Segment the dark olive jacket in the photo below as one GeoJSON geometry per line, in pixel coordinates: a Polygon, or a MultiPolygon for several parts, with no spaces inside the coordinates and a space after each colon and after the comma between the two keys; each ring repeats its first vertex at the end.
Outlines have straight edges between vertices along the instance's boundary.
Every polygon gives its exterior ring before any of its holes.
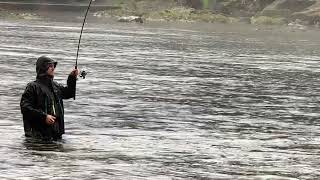
{"type": "MultiPolygon", "coordinates": [[[[59,84],[46,75],[41,73],[41,71],[37,69],[37,77],[35,81],[29,83],[26,88],[23,94],[20,102],[21,112],[23,116],[24,129],[26,137],[32,137],[51,140],[52,139],[59,139],[65,131],[64,124],[64,112],[63,99],[73,98],[75,94],[76,77],[69,75],[67,82],[67,87],[59,84]],[[56,122],[52,125],[48,125],[46,122],[46,118],[47,114],[56,116],[56,122]]],[[[48,64],[42,64],[44,69],[48,64]]]]}

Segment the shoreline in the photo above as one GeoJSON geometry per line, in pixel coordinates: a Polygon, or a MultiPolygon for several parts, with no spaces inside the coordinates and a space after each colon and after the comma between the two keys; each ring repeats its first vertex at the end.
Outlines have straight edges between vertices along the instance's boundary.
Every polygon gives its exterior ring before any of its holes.
{"type": "MultiPolygon", "coordinates": [[[[312,40],[317,40],[317,34],[319,33],[320,29],[311,27],[303,30],[290,27],[286,25],[257,25],[242,23],[218,23],[196,22],[172,21],[148,21],[142,24],[140,23],[127,23],[119,22],[114,18],[102,18],[94,17],[93,14],[88,15],[86,22],[86,27],[90,27],[90,24],[94,25],[103,26],[110,24],[111,25],[126,27],[132,27],[144,29],[145,28],[162,28],[170,30],[171,29],[177,29],[189,31],[195,31],[205,33],[223,33],[240,34],[252,36],[262,35],[261,38],[265,38],[263,36],[267,36],[266,39],[272,39],[273,36],[277,37],[278,36],[284,35],[291,39],[299,39],[304,38],[312,40]]],[[[75,14],[74,18],[66,19],[66,18],[42,19],[17,19],[13,18],[3,19],[7,22],[30,23],[43,23],[41,22],[50,23],[77,23],[80,29],[83,21],[83,16],[76,16],[75,14]]],[[[320,38],[319,41],[320,44],[320,38]]]]}
{"type": "MultiPolygon", "coordinates": [[[[101,23],[104,24],[108,23],[113,24],[119,24],[126,26],[130,26],[130,24],[137,24],[137,26],[148,27],[155,27],[159,28],[164,27],[170,28],[187,29],[193,29],[191,30],[210,32],[219,31],[223,32],[224,29],[229,29],[235,32],[240,31],[248,31],[254,33],[264,32],[281,33],[297,33],[302,34],[310,32],[319,32],[320,29],[312,26],[305,26],[298,24],[294,24],[290,25],[286,24],[272,24],[268,25],[264,24],[252,24],[246,21],[239,21],[228,23],[215,22],[191,21],[175,19],[171,20],[165,19],[146,19],[143,24],[138,23],[134,22],[118,22],[118,16],[109,15],[117,8],[112,6],[109,10],[110,14],[106,14],[102,16],[96,16],[101,11],[93,10],[88,14],[87,23],[91,22],[97,24],[101,23]]],[[[58,10],[52,9],[45,11],[40,8],[35,11],[31,10],[26,10],[22,9],[9,11],[4,9],[0,7],[0,19],[8,21],[19,21],[23,22],[27,21],[42,22],[71,22],[82,23],[85,9],[76,9],[80,6],[73,6],[72,8],[77,11],[72,11],[58,10]]],[[[58,3],[56,7],[60,6],[62,5],[58,3]]],[[[66,6],[71,8],[71,5],[66,6]]],[[[82,7],[88,7],[83,5],[82,7]]],[[[102,6],[97,6],[100,8],[102,6]]]]}
{"type": "MultiPolygon", "coordinates": [[[[152,3],[142,0],[141,3],[137,2],[133,4],[129,2],[123,2],[119,4],[111,3],[95,3],[90,6],[89,14],[92,14],[97,17],[103,19],[118,19],[122,17],[135,16],[140,17],[145,22],[159,21],[170,22],[176,22],[195,23],[199,22],[212,23],[239,24],[262,25],[276,25],[291,26],[297,29],[304,30],[308,28],[319,28],[320,24],[314,25],[307,25],[303,20],[290,21],[284,17],[259,15],[255,16],[235,16],[213,12],[207,9],[199,10],[179,5],[169,1],[165,3],[161,1],[152,3]]],[[[79,19],[85,12],[88,6],[88,4],[82,2],[78,3],[72,3],[68,2],[64,3],[56,3],[53,1],[46,1],[49,3],[41,3],[37,1],[23,2],[14,2],[0,1],[0,18],[25,19],[42,19],[46,20],[55,19],[64,19],[69,18],[68,15],[72,13],[78,14],[76,19],[79,19]]]]}
{"type": "MultiPolygon", "coordinates": [[[[103,1],[92,3],[89,13],[93,13],[96,17],[108,19],[118,19],[133,16],[141,18],[143,22],[154,21],[175,22],[196,23],[200,22],[211,23],[240,24],[282,26],[290,26],[296,29],[304,30],[308,28],[320,28],[320,23],[309,24],[306,20],[290,17],[286,15],[277,15],[279,12],[275,10],[273,15],[271,12],[270,7],[266,8],[266,14],[264,9],[258,10],[250,9],[249,4],[254,5],[254,2],[248,2],[248,4],[239,4],[241,0],[233,2],[234,7],[229,4],[226,8],[228,7],[230,12],[219,11],[207,8],[198,9],[186,4],[176,2],[176,0],[169,0],[165,1],[159,0],[149,1],[145,0],[123,1],[112,0],[110,1],[103,1]],[[246,7],[249,12],[243,12],[246,7]]],[[[49,0],[45,3],[35,0],[31,0],[27,2],[17,0],[9,2],[7,1],[0,2],[0,18],[33,19],[62,19],[69,18],[67,14],[78,13],[77,20],[84,14],[88,6],[88,4],[84,1],[79,0],[75,1],[66,1],[63,3],[58,3],[49,0]]],[[[131,21],[126,19],[123,21],[131,21]]]]}

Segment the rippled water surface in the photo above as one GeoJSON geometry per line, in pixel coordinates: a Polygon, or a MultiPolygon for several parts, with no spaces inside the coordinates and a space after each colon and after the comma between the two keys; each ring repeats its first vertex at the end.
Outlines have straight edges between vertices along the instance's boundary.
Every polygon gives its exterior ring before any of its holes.
{"type": "Polygon", "coordinates": [[[0,26],[0,85],[0,137],[0,179],[210,179],[320,179],[320,143],[319,102],[320,98],[319,63],[320,56],[318,32],[283,32],[276,30],[258,30],[238,31],[227,27],[217,30],[213,28],[205,30],[185,29],[128,24],[87,24],[83,36],[80,53],[79,66],[89,72],[86,79],[78,81],[76,100],[65,100],[66,118],[66,132],[61,142],[44,143],[31,141],[24,138],[19,103],[21,95],[27,83],[35,78],[35,59],[41,55],[47,55],[59,61],[56,71],[56,80],[64,84],[67,74],[73,69],[78,39],[80,24],[73,23],[15,22],[1,21],[0,26]]]}

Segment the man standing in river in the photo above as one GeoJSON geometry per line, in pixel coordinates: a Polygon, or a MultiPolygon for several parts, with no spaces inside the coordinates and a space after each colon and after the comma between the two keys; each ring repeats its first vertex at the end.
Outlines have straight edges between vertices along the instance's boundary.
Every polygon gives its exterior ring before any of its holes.
{"type": "Polygon", "coordinates": [[[37,59],[36,66],[36,74],[37,72],[36,80],[28,84],[22,96],[20,104],[24,127],[25,135],[27,137],[31,137],[46,140],[56,140],[61,139],[62,135],[65,131],[64,126],[64,108],[62,99],[66,99],[74,97],[75,93],[76,81],[79,72],[75,68],[70,74],[67,81],[67,86],[63,86],[54,81],[53,81],[56,65],[57,67],[57,62],[50,58],[45,56],[42,56],[37,59]]]}

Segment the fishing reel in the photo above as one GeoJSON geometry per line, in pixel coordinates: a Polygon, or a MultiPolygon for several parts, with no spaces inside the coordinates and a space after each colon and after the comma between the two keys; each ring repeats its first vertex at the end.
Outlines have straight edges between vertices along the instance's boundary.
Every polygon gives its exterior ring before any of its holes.
{"type": "Polygon", "coordinates": [[[84,70],[81,70],[80,73],[79,77],[83,78],[84,80],[85,78],[87,74],[88,73],[84,70]]]}

